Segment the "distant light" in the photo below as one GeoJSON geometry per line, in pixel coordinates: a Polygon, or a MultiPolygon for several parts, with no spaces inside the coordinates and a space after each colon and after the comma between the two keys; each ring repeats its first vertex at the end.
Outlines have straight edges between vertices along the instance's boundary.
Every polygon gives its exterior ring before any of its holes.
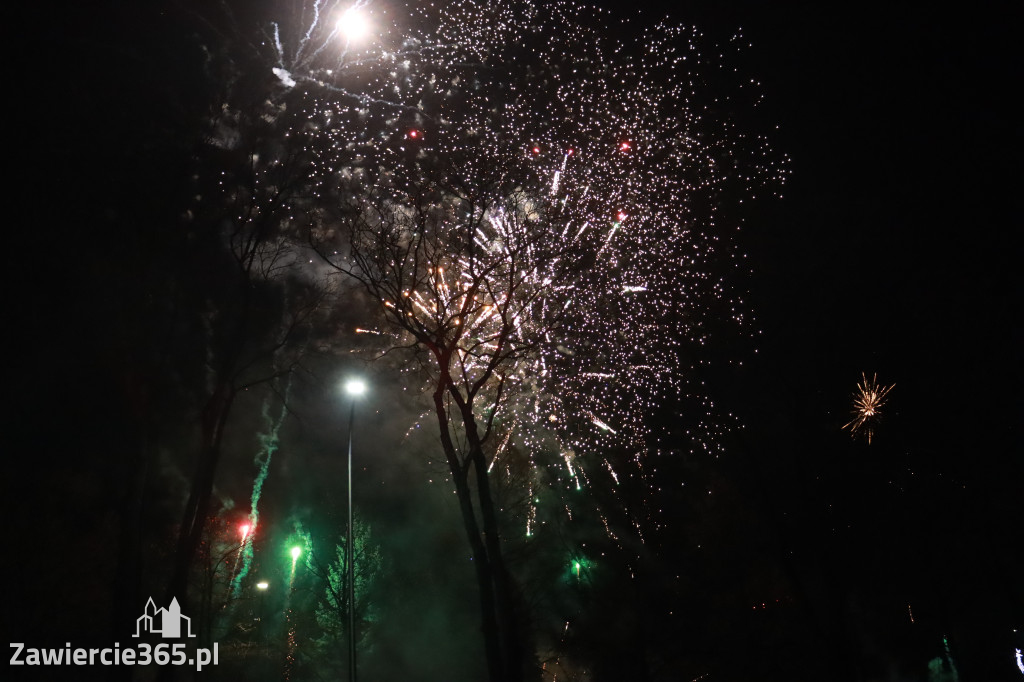
{"type": "Polygon", "coordinates": [[[532,153],[536,155],[537,154],[539,154],[541,150],[538,146],[534,146],[533,148],[532,146],[532,153]]]}
{"type": "Polygon", "coordinates": [[[269,585],[266,581],[262,581],[258,583],[257,582],[256,587],[261,590],[265,590],[268,589],[269,585]]]}
{"type": "Polygon", "coordinates": [[[353,7],[342,14],[336,25],[337,29],[344,34],[349,41],[358,41],[370,34],[371,27],[371,23],[364,13],[353,7]]]}
{"type": "Polygon", "coordinates": [[[345,390],[349,395],[356,396],[363,395],[366,391],[366,385],[364,381],[356,379],[348,381],[345,385],[345,390]]]}
{"type": "Polygon", "coordinates": [[[409,137],[414,139],[419,137],[420,134],[418,130],[414,129],[413,129],[409,131],[408,136],[409,137]]]}
{"type": "Polygon", "coordinates": [[[291,554],[293,561],[297,560],[303,551],[300,547],[296,546],[291,549],[291,554]]]}
{"type": "Polygon", "coordinates": [[[626,152],[627,151],[632,148],[631,147],[631,143],[628,141],[623,141],[620,145],[619,147],[620,151],[626,152]]]}

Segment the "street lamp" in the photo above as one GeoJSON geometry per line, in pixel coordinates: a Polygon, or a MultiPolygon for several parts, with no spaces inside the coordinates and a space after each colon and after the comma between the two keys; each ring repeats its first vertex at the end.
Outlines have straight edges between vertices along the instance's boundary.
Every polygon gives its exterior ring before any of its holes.
{"type": "Polygon", "coordinates": [[[261,640],[266,638],[266,631],[263,620],[265,611],[264,606],[266,592],[269,586],[268,582],[264,581],[261,581],[256,584],[256,587],[259,591],[259,618],[258,616],[259,625],[258,629],[261,640]]]}
{"type": "Polygon", "coordinates": [[[356,682],[356,656],[354,623],[355,601],[354,578],[353,521],[353,506],[352,451],[354,423],[354,411],[357,398],[363,395],[366,391],[366,384],[362,380],[352,379],[345,384],[345,391],[351,396],[348,441],[348,454],[347,459],[348,481],[347,489],[348,503],[348,520],[346,550],[346,559],[348,590],[348,620],[349,642],[349,682],[356,682]]]}

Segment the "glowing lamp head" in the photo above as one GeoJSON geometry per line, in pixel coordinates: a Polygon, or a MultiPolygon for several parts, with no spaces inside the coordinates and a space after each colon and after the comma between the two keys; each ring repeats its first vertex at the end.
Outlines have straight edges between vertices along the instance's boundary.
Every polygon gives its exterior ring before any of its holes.
{"type": "Polygon", "coordinates": [[[356,379],[348,381],[345,385],[345,390],[347,394],[355,397],[363,395],[366,391],[366,385],[364,381],[356,379]]]}
{"type": "Polygon", "coordinates": [[[290,552],[293,561],[296,561],[302,553],[302,549],[297,546],[291,549],[290,552]]]}
{"type": "Polygon", "coordinates": [[[371,30],[371,24],[367,16],[361,11],[354,6],[343,13],[337,22],[336,27],[339,32],[343,34],[348,41],[353,42],[360,41],[369,35],[371,30]]]}
{"type": "Polygon", "coordinates": [[[261,590],[265,590],[268,589],[269,585],[266,581],[261,581],[256,584],[257,589],[261,590]]]}
{"type": "Polygon", "coordinates": [[[248,523],[244,523],[239,526],[240,535],[244,540],[249,534],[252,526],[248,523]]]}

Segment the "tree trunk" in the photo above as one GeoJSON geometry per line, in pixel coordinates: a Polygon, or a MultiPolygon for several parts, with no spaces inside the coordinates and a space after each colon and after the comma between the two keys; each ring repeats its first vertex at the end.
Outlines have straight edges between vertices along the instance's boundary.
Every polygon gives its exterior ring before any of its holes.
{"type": "Polygon", "coordinates": [[[223,431],[234,397],[234,393],[224,384],[218,386],[203,412],[201,449],[179,532],[179,540],[167,596],[167,601],[175,597],[182,603],[187,598],[189,573],[202,537],[209,512],[215,474],[220,454],[223,431]]]}
{"type": "Polygon", "coordinates": [[[471,492],[467,482],[463,480],[455,486],[471,551],[478,585],[481,610],[481,629],[484,639],[490,682],[505,682],[507,665],[502,653],[501,629],[497,615],[493,569],[480,533],[472,503],[471,492]]]}
{"type": "Polygon", "coordinates": [[[496,614],[505,670],[505,679],[509,682],[518,682],[523,679],[524,654],[512,590],[512,586],[501,548],[501,541],[497,518],[491,493],[486,463],[476,430],[474,422],[468,422],[467,429],[476,476],[478,501],[483,522],[483,535],[494,587],[496,614]]]}
{"type": "Polygon", "coordinates": [[[478,586],[481,611],[481,630],[484,640],[490,682],[507,682],[510,667],[504,649],[504,625],[500,621],[496,595],[496,584],[493,565],[479,526],[474,506],[466,468],[460,463],[450,431],[449,414],[444,404],[445,382],[441,381],[434,395],[435,411],[439,424],[442,446],[449,463],[464,524],[471,550],[478,586]]]}

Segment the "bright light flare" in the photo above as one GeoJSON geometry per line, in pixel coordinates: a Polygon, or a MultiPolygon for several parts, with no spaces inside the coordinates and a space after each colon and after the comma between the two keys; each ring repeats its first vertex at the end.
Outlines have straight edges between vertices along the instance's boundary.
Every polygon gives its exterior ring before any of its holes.
{"type": "Polygon", "coordinates": [[[248,537],[252,526],[248,523],[244,523],[239,526],[240,535],[243,540],[248,537]]]}
{"type": "Polygon", "coordinates": [[[293,561],[297,561],[302,552],[301,547],[296,546],[291,549],[290,552],[293,561]]]}
{"type": "Polygon", "coordinates": [[[349,380],[345,385],[345,392],[352,396],[360,396],[365,394],[367,387],[364,381],[357,379],[349,380]]]}
{"type": "Polygon", "coordinates": [[[367,37],[371,33],[372,25],[365,13],[361,11],[356,7],[352,7],[343,13],[337,22],[336,27],[346,38],[349,42],[357,42],[367,37]]]}
{"type": "Polygon", "coordinates": [[[269,585],[266,581],[261,581],[256,584],[257,589],[261,590],[265,590],[268,589],[269,585]]]}

